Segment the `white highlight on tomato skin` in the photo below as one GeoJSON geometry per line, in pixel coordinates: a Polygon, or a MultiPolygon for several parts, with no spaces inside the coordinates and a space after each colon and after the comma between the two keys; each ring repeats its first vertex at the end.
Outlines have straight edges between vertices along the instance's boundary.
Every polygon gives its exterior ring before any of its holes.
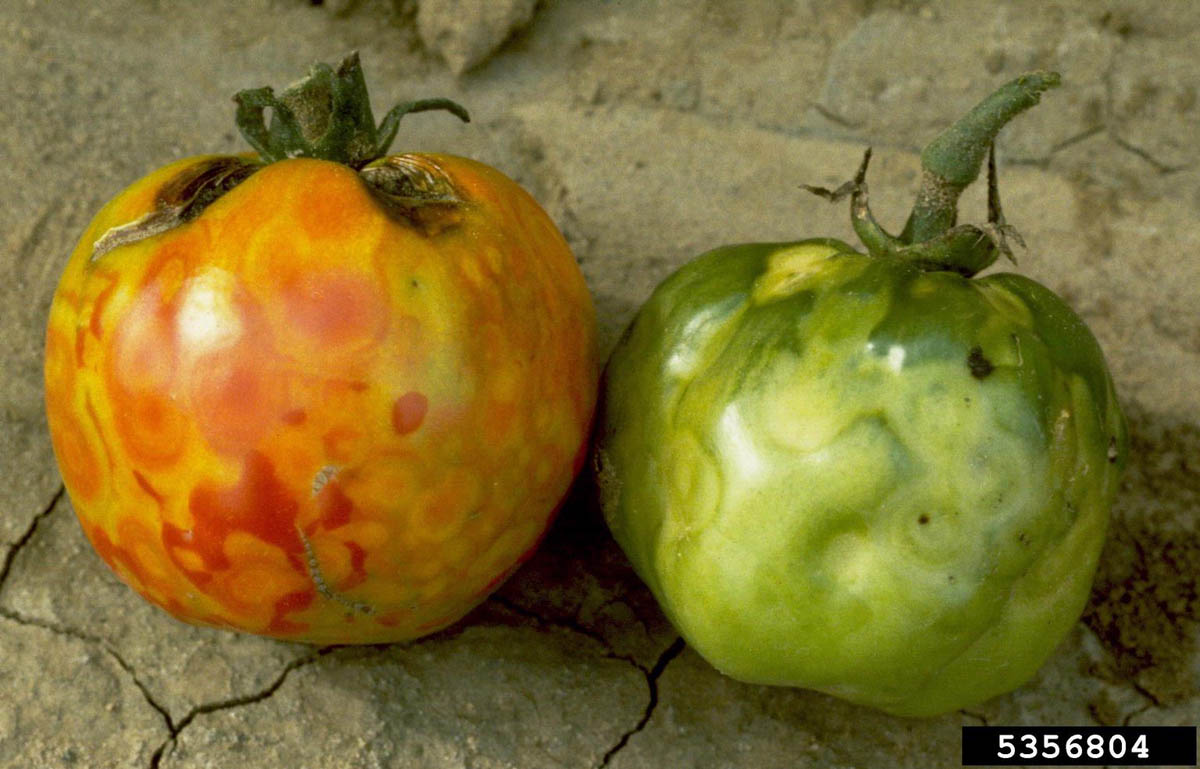
{"type": "Polygon", "coordinates": [[[703,344],[711,335],[711,329],[705,328],[712,325],[714,312],[698,312],[694,317],[690,318],[680,334],[681,343],[674,348],[666,361],[666,370],[674,377],[683,378],[692,374],[700,363],[703,344]]]}
{"type": "MultiPolygon", "coordinates": [[[[900,345],[894,344],[889,346],[886,358],[886,364],[894,373],[901,373],[906,356],[906,349],[900,345]]],[[[865,346],[865,351],[869,354],[874,354],[875,350],[875,342],[868,341],[865,346]]]]}
{"type": "Polygon", "coordinates": [[[752,433],[747,427],[736,405],[731,405],[724,410],[719,421],[718,430],[723,437],[720,443],[733,449],[728,454],[728,459],[736,468],[743,478],[749,479],[761,476],[767,469],[763,459],[760,455],[752,433]]]}
{"type": "Polygon", "coordinates": [[[176,325],[181,345],[184,349],[201,350],[216,349],[231,346],[242,336],[243,326],[233,301],[235,278],[230,272],[219,268],[210,268],[189,279],[183,289],[184,294],[176,318],[176,325]]]}

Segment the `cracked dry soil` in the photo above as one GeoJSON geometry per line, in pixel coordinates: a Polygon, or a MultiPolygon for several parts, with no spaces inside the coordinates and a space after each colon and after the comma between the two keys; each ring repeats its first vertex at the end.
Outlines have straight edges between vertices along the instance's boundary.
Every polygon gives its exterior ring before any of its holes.
{"type": "MultiPolygon", "coordinates": [[[[957,765],[961,724],[1192,724],[1199,723],[1200,391],[1200,188],[1192,131],[1198,115],[1200,9],[1190,2],[929,0],[829,3],[801,0],[542,1],[531,22],[476,68],[455,77],[419,33],[419,7],[437,0],[291,1],[18,3],[0,6],[0,98],[6,106],[1,214],[0,349],[3,353],[0,474],[0,767],[659,767],[920,767],[957,765]],[[82,537],[53,463],[41,405],[41,340],[50,297],[67,253],[96,208],[130,181],[183,154],[238,151],[229,96],[239,88],[289,81],[314,60],[329,61],[359,49],[378,105],[426,95],[445,95],[468,106],[477,120],[466,128],[413,120],[396,147],[477,156],[511,175],[535,195],[563,230],[589,278],[606,351],[655,284],[684,260],[717,244],[822,234],[854,240],[843,213],[807,198],[799,184],[837,184],[873,144],[872,198],[881,222],[900,222],[917,181],[919,147],[994,85],[1030,68],[1061,70],[1065,85],[1005,130],[998,147],[1006,215],[1029,243],[1016,269],[1056,289],[1084,316],[1104,346],[1131,423],[1133,453],[1089,606],[1082,620],[1034,680],[1014,693],[935,720],[899,720],[807,692],[743,685],[720,676],[683,644],[607,535],[584,479],[535,558],[470,617],[448,630],[409,646],[313,648],[183,626],[142,602],[103,566],[82,537]]],[[[964,217],[979,218],[984,197],[975,189],[965,197],[964,217]]]]}

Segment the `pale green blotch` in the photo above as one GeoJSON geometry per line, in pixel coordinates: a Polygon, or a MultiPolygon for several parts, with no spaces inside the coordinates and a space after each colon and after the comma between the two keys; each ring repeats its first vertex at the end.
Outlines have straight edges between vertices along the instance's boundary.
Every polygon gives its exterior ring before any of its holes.
{"type": "MultiPolygon", "coordinates": [[[[846,276],[843,267],[835,257],[845,253],[835,246],[822,242],[806,242],[778,248],[767,257],[766,269],[755,282],[752,291],[753,302],[760,304],[791,295],[802,289],[819,284],[835,273],[843,280],[846,276]]],[[[850,257],[859,257],[856,253],[850,257]]]]}

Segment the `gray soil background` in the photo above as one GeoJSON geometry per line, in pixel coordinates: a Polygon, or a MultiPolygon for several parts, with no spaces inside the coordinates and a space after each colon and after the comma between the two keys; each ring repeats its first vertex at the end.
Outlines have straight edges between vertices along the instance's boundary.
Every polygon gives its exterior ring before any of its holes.
{"type": "MultiPolygon", "coordinates": [[[[94,0],[85,3],[6,0],[0,6],[0,548],[0,767],[930,767],[958,765],[962,724],[1195,724],[1200,721],[1197,576],[1200,560],[1200,183],[1194,137],[1200,114],[1200,5],[1192,2],[704,0],[449,0],[329,2],[94,0]],[[42,410],[41,346],[49,298],[74,242],[101,203],[153,168],[189,154],[241,151],[229,96],[243,87],[290,84],[314,61],[334,61],[360,50],[377,111],[407,99],[443,94],[469,106],[476,120],[467,126],[439,113],[408,118],[393,149],[467,154],[500,168],[533,192],[566,234],[595,294],[605,352],[654,285],[687,259],[719,244],[828,235],[853,241],[847,210],[803,193],[800,183],[835,186],[851,175],[868,143],[876,149],[870,179],[876,214],[893,228],[902,222],[918,183],[918,148],[998,84],[1034,67],[1060,70],[1065,84],[1006,130],[998,145],[1005,213],[1029,244],[1015,269],[1057,290],[1086,319],[1106,350],[1132,429],[1132,461],[1113,513],[1111,534],[1086,614],[1035,678],[1017,691],[961,712],[926,720],[898,719],[807,691],[744,685],[720,676],[678,639],[605,531],[584,480],[537,555],[489,601],[454,628],[414,644],[359,648],[315,648],[185,626],[146,604],[103,566],[81,534],[53,461],[42,410]]],[[[972,190],[963,204],[967,220],[984,216],[983,191],[972,190]]]]}

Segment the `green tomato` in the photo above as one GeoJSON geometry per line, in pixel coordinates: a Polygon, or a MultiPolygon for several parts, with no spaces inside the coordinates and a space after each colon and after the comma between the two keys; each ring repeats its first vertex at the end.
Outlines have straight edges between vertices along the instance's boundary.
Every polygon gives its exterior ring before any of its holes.
{"type": "Polygon", "coordinates": [[[1047,288],[1016,274],[970,280],[952,272],[925,272],[904,262],[868,257],[832,240],[719,248],[688,264],[658,288],[612,356],[605,377],[606,402],[598,454],[606,517],[617,540],[687,641],[719,670],[744,681],[809,687],[899,714],[930,714],[955,709],[1012,689],[1031,676],[1078,617],[1088,595],[1125,452],[1126,430],[1100,348],[1082,321],[1047,288]]]}
{"type": "Polygon", "coordinates": [[[973,278],[906,259],[863,254],[833,239],[723,247],[691,261],[658,287],[617,346],[607,366],[596,461],[604,513],[616,539],[686,641],[718,670],[746,682],[807,687],[900,715],[933,715],[966,706],[1015,688],[1031,677],[1078,618],[1087,599],[1126,454],[1126,427],[1101,350],[1085,324],[1050,289],[1017,274],[973,278]]]}

